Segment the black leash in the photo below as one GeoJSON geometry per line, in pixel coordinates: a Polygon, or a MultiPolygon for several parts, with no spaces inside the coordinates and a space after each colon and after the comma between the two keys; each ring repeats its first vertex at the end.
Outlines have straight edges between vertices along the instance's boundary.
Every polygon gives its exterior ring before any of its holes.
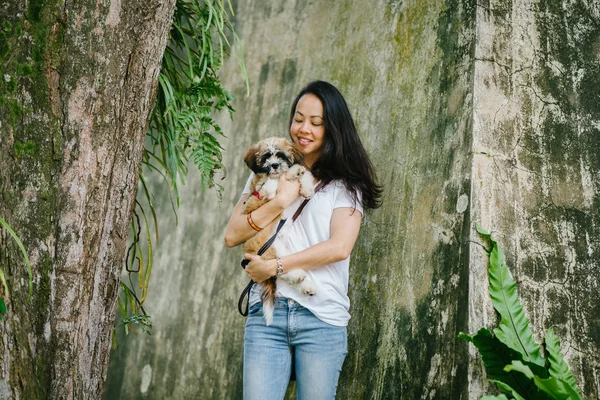
{"type": "MultiPolygon", "coordinates": [[[[249,294],[251,289],[255,283],[252,279],[249,282],[242,292],[238,301],[238,310],[242,316],[246,317],[248,315],[249,303],[249,294]],[[246,304],[245,312],[242,310],[244,298],[248,297],[246,304]]],[[[280,230],[283,226],[287,220],[281,220],[273,236],[268,239],[262,247],[258,250],[257,255],[261,255],[272,245],[276,238],[280,230]]],[[[294,222],[298,217],[310,199],[305,199],[292,217],[292,222],[294,222]]],[[[244,259],[241,262],[241,267],[245,269],[250,260],[244,259]]],[[[316,194],[324,185],[321,181],[317,187],[316,186],[314,193],[316,194]]]]}
{"type": "MultiPolygon", "coordinates": [[[[238,310],[242,316],[248,316],[249,300],[249,293],[255,282],[251,279],[241,294],[238,303],[238,310]],[[245,311],[242,310],[244,299],[248,295],[248,301],[246,302],[246,306],[245,311]]],[[[268,239],[258,251],[257,255],[261,255],[272,245],[275,240],[277,235],[284,224],[285,224],[286,220],[282,219],[279,223],[277,228],[273,236],[268,239]]],[[[241,262],[241,267],[245,269],[250,260],[244,258],[241,262]]]]}

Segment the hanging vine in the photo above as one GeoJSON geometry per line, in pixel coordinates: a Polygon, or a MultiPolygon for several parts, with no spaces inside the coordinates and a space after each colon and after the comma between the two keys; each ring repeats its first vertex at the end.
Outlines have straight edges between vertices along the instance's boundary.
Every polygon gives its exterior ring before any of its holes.
{"type": "MultiPolygon", "coordinates": [[[[129,283],[121,282],[121,292],[118,299],[118,306],[123,320],[114,329],[123,326],[126,333],[137,333],[132,324],[138,324],[144,333],[151,333],[152,322],[143,305],[147,297],[152,268],[153,250],[152,243],[159,240],[159,232],[152,194],[149,190],[145,176],[152,171],[159,174],[169,189],[169,197],[176,220],[180,202],[179,185],[184,184],[191,161],[200,173],[202,187],[215,188],[220,198],[223,189],[215,178],[218,171],[224,176],[226,172],[222,163],[222,149],[218,138],[225,136],[213,116],[224,109],[231,115],[234,111],[231,102],[233,98],[222,86],[217,73],[232,50],[236,53],[248,94],[249,88],[240,44],[229,19],[226,5],[233,16],[233,10],[230,0],[177,0],[176,8],[168,42],[162,61],[157,98],[149,126],[139,178],[139,195],[131,222],[130,244],[125,261],[125,267],[129,283]],[[153,235],[150,223],[154,225],[153,235]],[[134,275],[138,280],[134,285],[134,275]]],[[[117,347],[113,335],[113,347],[117,347]]]]}

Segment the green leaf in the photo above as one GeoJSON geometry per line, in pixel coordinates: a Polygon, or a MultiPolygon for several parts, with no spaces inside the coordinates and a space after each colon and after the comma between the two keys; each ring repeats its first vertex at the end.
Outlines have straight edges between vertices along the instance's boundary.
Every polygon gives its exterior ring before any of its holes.
{"type": "Polygon", "coordinates": [[[5,290],[5,295],[8,300],[9,297],[9,291],[8,287],[3,270],[0,267],[0,280],[5,290]]]}
{"type": "Polygon", "coordinates": [[[497,396],[490,395],[486,395],[481,398],[481,400],[508,400],[508,399],[505,394],[501,394],[497,396]]]}
{"type": "MultiPolygon", "coordinates": [[[[27,269],[29,277],[29,286],[28,301],[31,299],[33,287],[33,283],[32,268],[25,248],[20,239],[17,235],[8,224],[5,220],[0,217],[0,225],[2,225],[13,238],[17,244],[23,255],[24,259],[27,269]]],[[[4,277],[3,273],[1,277],[4,277]]],[[[3,281],[4,284],[4,278],[3,281]]],[[[7,288],[7,286],[4,287],[7,288]]]]}
{"type": "Polygon", "coordinates": [[[550,396],[551,399],[562,400],[583,400],[576,392],[569,390],[568,385],[563,381],[554,377],[550,377],[545,379],[533,374],[530,368],[519,361],[513,361],[511,364],[506,366],[505,371],[510,372],[516,371],[523,374],[528,378],[534,381],[536,386],[542,391],[550,396]]]}
{"type": "MultiPolygon", "coordinates": [[[[154,222],[154,236],[159,240],[158,219],[153,204],[152,185],[147,185],[146,174],[152,171],[159,173],[168,189],[169,199],[177,223],[180,202],[179,187],[184,184],[192,161],[200,174],[202,186],[217,187],[217,194],[221,199],[223,187],[215,182],[215,176],[224,176],[226,172],[222,162],[222,147],[216,137],[225,137],[222,129],[212,117],[221,110],[227,110],[231,118],[234,109],[231,104],[233,97],[221,86],[218,71],[229,52],[237,53],[238,62],[249,94],[249,84],[240,42],[228,17],[225,0],[177,0],[168,42],[163,56],[155,105],[152,112],[139,174],[140,196],[134,214],[138,221],[132,220],[132,240],[126,263],[128,267],[130,287],[122,285],[123,298],[119,298],[119,307],[124,313],[126,333],[135,333],[131,323],[144,323],[137,319],[129,319],[141,309],[145,316],[142,305],[146,298],[152,267],[153,252],[149,223],[149,218],[154,222]],[[147,246],[141,246],[141,232],[140,214],[144,218],[147,246]],[[137,278],[141,291],[139,300],[132,281],[131,273],[138,273],[137,278]],[[146,211],[149,206],[151,217],[146,211]]],[[[231,11],[233,11],[231,1],[227,0],[231,11]]],[[[146,330],[148,325],[143,325],[141,329],[146,330]]]]}
{"type": "Polygon", "coordinates": [[[141,174],[140,175],[140,182],[142,185],[144,194],[147,202],[150,209],[155,229],[155,235],[157,244],[159,240],[159,236],[158,223],[156,213],[153,203],[151,199],[151,196],[149,191],[145,180],[141,174]]]}
{"type": "Polygon", "coordinates": [[[499,327],[494,330],[496,337],[512,349],[522,354],[523,360],[534,363],[543,368],[545,367],[545,360],[541,355],[540,347],[535,341],[527,317],[519,300],[516,288],[516,283],[512,277],[505,263],[505,255],[490,235],[492,243],[492,249],[490,253],[489,281],[490,285],[489,290],[493,306],[500,315],[499,327]]]}
{"type": "Polygon", "coordinates": [[[496,380],[490,379],[490,382],[494,383],[505,393],[507,393],[517,400],[525,400],[525,398],[521,396],[518,392],[508,385],[500,381],[496,380]]]}
{"type": "Polygon", "coordinates": [[[120,295],[117,299],[118,303],[118,307],[124,319],[125,317],[126,319],[127,315],[126,302],[124,305],[123,302],[121,300],[120,295]]]}
{"type": "Polygon", "coordinates": [[[480,234],[488,238],[492,237],[491,236],[491,234],[489,233],[480,226],[479,224],[475,223],[476,231],[480,234]]]}
{"type": "MultiPolygon", "coordinates": [[[[508,347],[486,329],[482,327],[475,335],[459,334],[459,338],[461,338],[472,342],[480,352],[488,377],[501,382],[507,385],[526,399],[549,399],[544,394],[539,392],[533,381],[522,374],[517,372],[506,371],[505,367],[513,362],[513,360],[523,360],[520,353],[508,347]]],[[[539,369],[539,367],[533,365],[534,368],[539,369]]]]}
{"type": "Polygon", "coordinates": [[[113,329],[112,338],[112,348],[117,351],[118,347],[116,340],[116,328],[113,329]]]}
{"type": "Polygon", "coordinates": [[[4,299],[0,298],[0,320],[2,319],[2,315],[5,315],[7,312],[6,303],[5,305],[4,299]]]}
{"type": "Polygon", "coordinates": [[[571,390],[578,394],[581,393],[571,372],[568,365],[564,360],[560,347],[559,338],[554,333],[553,329],[549,328],[545,337],[545,347],[548,354],[548,359],[550,363],[550,376],[559,379],[569,385],[571,390]]]}

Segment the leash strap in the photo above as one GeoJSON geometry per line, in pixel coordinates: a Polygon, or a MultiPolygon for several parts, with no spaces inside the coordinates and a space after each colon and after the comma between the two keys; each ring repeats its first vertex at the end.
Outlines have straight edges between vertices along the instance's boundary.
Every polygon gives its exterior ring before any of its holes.
{"type": "MultiPolygon", "coordinates": [[[[249,294],[255,282],[251,280],[249,282],[242,292],[238,301],[238,310],[241,315],[245,317],[248,315],[249,307],[249,294]],[[245,297],[248,297],[246,304],[245,310],[243,310],[243,305],[245,297]]],[[[279,222],[277,229],[274,234],[264,243],[262,247],[258,250],[257,255],[261,255],[272,245],[276,238],[279,232],[287,220],[283,219],[279,222]]],[[[296,220],[310,199],[305,199],[298,208],[292,217],[292,223],[296,220]]],[[[244,258],[241,262],[241,267],[245,269],[250,260],[244,258]]],[[[321,181],[316,188],[314,193],[318,192],[325,185],[321,181]]]]}
{"type": "MultiPolygon", "coordinates": [[[[238,310],[242,316],[247,316],[249,310],[249,294],[255,282],[251,280],[249,282],[242,292],[238,301],[238,310]],[[243,309],[243,305],[245,297],[248,297],[246,304],[245,310],[243,309]]],[[[277,235],[287,220],[282,219],[279,223],[277,228],[274,234],[264,243],[262,247],[258,250],[257,255],[261,255],[272,245],[275,240],[277,235]]],[[[250,260],[244,258],[241,262],[241,267],[245,269],[250,260]]]]}
{"type": "MultiPolygon", "coordinates": [[[[286,221],[285,219],[281,219],[279,223],[277,228],[274,234],[264,243],[262,247],[258,250],[257,255],[261,255],[272,245],[275,240],[277,235],[285,223],[286,221]]],[[[241,267],[245,269],[245,268],[250,261],[251,260],[245,259],[244,258],[241,262],[241,267]]]]}

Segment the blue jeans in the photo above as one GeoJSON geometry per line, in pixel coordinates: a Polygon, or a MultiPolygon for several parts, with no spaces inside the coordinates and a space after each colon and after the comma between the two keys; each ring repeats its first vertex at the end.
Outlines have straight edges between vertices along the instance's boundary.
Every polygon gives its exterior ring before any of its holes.
{"type": "Polygon", "coordinates": [[[273,323],[267,327],[263,315],[261,302],[251,306],[245,328],[243,382],[245,400],[283,400],[289,382],[293,359],[295,368],[298,400],[334,399],[339,376],[347,351],[347,327],[339,327],[322,322],[309,311],[293,300],[284,298],[276,298],[273,323]]]}

